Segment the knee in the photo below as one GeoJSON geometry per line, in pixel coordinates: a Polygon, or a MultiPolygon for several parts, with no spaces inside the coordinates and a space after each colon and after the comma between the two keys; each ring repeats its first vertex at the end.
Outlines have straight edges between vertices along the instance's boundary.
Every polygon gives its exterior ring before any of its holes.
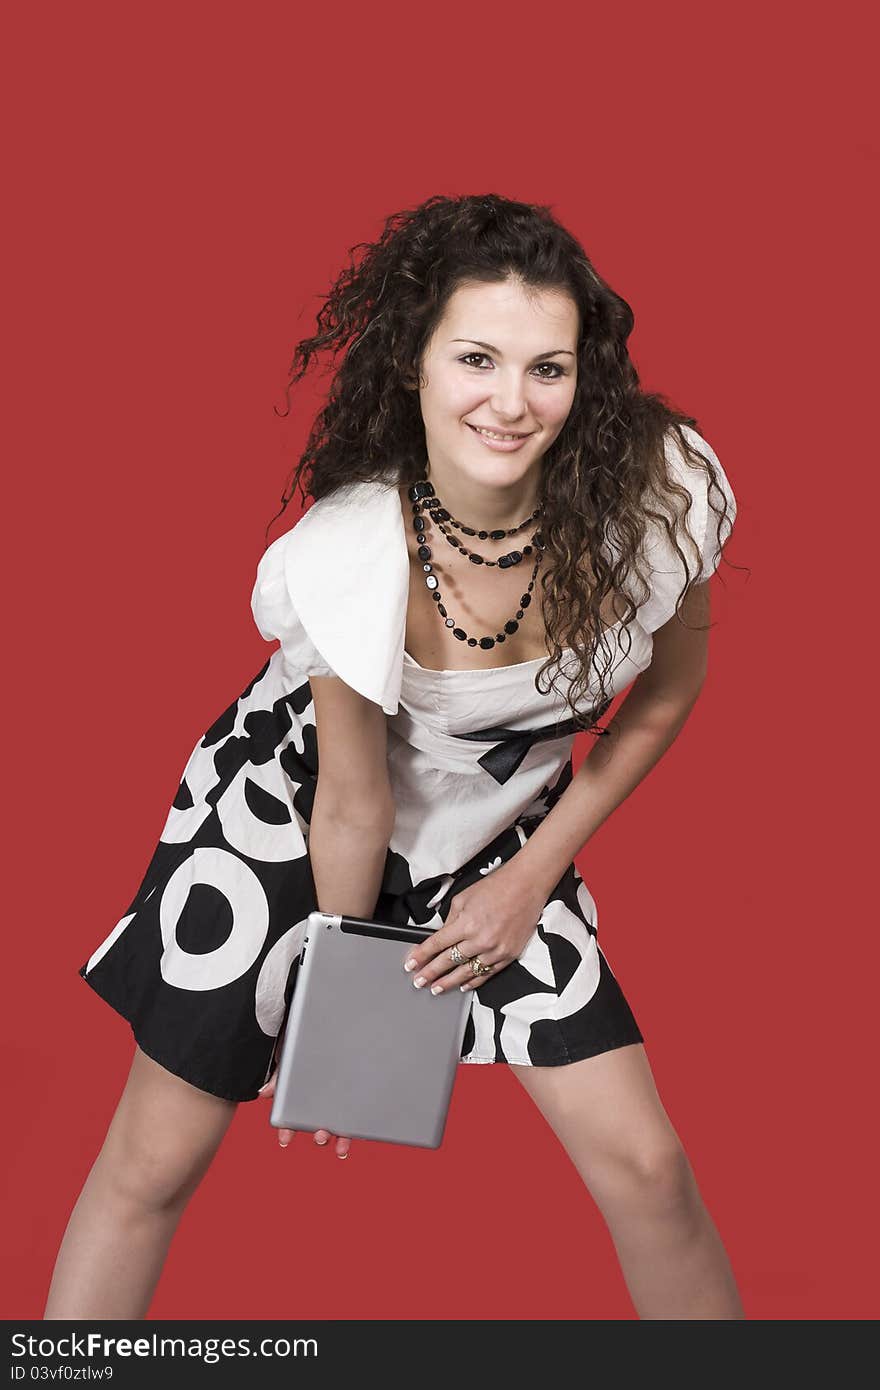
{"type": "Polygon", "coordinates": [[[596,1178],[594,1194],[601,1205],[623,1214],[679,1221],[695,1217],[699,1208],[700,1199],[692,1168],[683,1147],[677,1139],[664,1137],[628,1152],[617,1154],[605,1160],[596,1178]]]}
{"type": "Polygon", "coordinates": [[[202,1175],[170,1144],[158,1142],[145,1145],[117,1145],[102,1151],[99,1161],[103,1180],[110,1197],[126,1208],[156,1214],[182,1209],[195,1190],[202,1175]]]}
{"type": "Polygon", "coordinates": [[[202,1092],[175,1077],[136,1049],[132,1070],[95,1166],[104,1191],[110,1199],[129,1209],[158,1213],[182,1209],[209,1167],[236,1110],[236,1104],[202,1092]]]}

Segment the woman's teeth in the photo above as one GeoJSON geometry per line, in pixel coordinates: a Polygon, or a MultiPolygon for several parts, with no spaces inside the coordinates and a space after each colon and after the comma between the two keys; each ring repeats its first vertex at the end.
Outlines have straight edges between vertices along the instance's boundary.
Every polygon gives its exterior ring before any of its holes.
{"type": "Polygon", "coordinates": [[[526,437],[521,435],[507,434],[499,434],[495,432],[477,427],[471,426],[477,432],[484,435],[489,438],[509,441],[526,437]]]}

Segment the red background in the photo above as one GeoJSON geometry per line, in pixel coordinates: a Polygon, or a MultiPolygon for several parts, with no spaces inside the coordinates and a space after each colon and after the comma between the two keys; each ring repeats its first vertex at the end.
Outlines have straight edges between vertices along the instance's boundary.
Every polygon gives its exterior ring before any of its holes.
{"type": "MultiPolygon", "coordinates": [[[[868,6],[736,5],[719,16],[696,4],[419,10],[282,5],[54,3],[17,8],[7,41],[8,167],[5,534],[7,674],[4,1077],[6,1086],[4,1316],[39,1318],[66,1219],[101,1143],[133,1056],[129,1026],[86,988],[76,971],[127,908],[153,850],[191,747],[271,653],[253,626],[248,602],[264,533],[320,398],[321,381],[295,391],[291,417],[280,419],[289,358],[353,243],[375,239],[387,214],[436,193],[495,192],[551,205],[638,316],[630,348],[643,381],[695,416],[725,466],[740,504],[735,536],[713,587],[715,625],[706,687],[680,739],[577,858],[598,905],[601,940],[642,1027],[658,1087],[730,1255],[749,1319],[871,1318],[879,1312],[869,1228],[876,1170],[868,1117],[877,991],[870,742],[875,701],[866,670],[877,632],[868,555],[876,530],[876,445],[868,361],[877,322],[869,186],[877,180],[878,139],[868,120],[868,6]]],[[[151,1309],[152,1318],[633,1318],[608,1232],[574,1168],[511,1074],[501,1065],[460,1068],[444,1145],[436,1153],[357,1142],[346,1165],[302,1135],[281,1153],[264,1104],[244,1104],[182,1222],[151,1309]]]]}

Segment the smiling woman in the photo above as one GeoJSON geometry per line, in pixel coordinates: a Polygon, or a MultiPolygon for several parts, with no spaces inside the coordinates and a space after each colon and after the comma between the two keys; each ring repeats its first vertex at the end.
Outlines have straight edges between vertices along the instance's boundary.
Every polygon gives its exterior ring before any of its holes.
{"type": "MultiPolygon", "coordinates": [[[[340,276],[319,316],[320,332],[296,346],[291,386],[318,354],[346,349],[283,504],[299,482],[312,505],[260,556],[251,601],[259,633],[279,645],[189,753],[154,856],[132,901],[79,970],[84,981],[132,1024],[136,1062],[108,1156],[92,1172],[82,1221],[74,1226],[50,1301],[53,1316],[129,1316],[143,1304],[169,1234],[222,1136],[225,1105],[272,1095],[280,1039],[297,981],[306,919],[313,908],[429,928],[400,987],[470,993],[461,1062],[510,1066],[565,1146],[615,1235],[638,1312],[648,1316],[742,1316],[730,1269],[652,1078],[638,1022],[598,940],[598,907],[574,863],[575,855],[676,738],[699,691],[698,631],[685,661],[668,625],[708,614],[699,586],[714,572],[737,508],[730,483],[695,421],[641,390],[625,348],[633,315],[547,210],[493,196],[430,200],[389,220],[379,241],[340,276]],[[598,740],[574,775],[573,738],[585,729],[598,740]],[[654,635],[662,629],[663,671],[651,682],[654,635]],[[625,691],[630,693],[606,729],[597,722],[625,691]],[[121,1265],[133,1271],[122,1294],[111,1276],[121,1265]]],[[[347,1158],[353,1137],[317,1130],[315,1140],[347,1158]]]]}
{"type": "Polygon", "coordinates": [[[433,474],[457,468],[457,476],[446,481],[445,490],[463,511],[480,506],[487,519],[500,527],[526,508],[529,493],[536,504],[541,482],[536,462],[556,440],[571,411],[577,378],[576,350],[579,326],[578,307],[570,295],[551,288],[527,293],[516,277],[496,283],[460,285],[447,304],[441,328],[437,326],[421,357],[420,407],[433,474]],[[493,476],[485,471],[485,454],[517,454],[518,467],[493,476]],[[468,456],[453,463],[462,443],[462,426],[476,445],[473,470],[466,467],[468,456]],[[491,328],[492,340],[466,337],[466,327],[480,321],[491,328]],[[475,495],[493,483],[493,495],[488,499],[475,495]],[[469,346],[474,350],[461,354],[461,346],[469,346]],[[528,476],[528,488],[520,481],[528,476]]]}

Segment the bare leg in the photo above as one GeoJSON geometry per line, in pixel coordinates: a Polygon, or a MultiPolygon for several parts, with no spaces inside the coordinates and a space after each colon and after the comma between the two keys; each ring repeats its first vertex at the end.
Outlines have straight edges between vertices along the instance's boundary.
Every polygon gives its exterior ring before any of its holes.
{"type": "Polygon", "coordinates": [[[169,1072],[136,1048],[130,1073],[103,1143],[71,1214],[55,1265],[43,1319],[140,1319],[145,1317],[174,1232],[188,1201],[208,1169],[238,1106],[201,1090],[169,1072]]]}
{"type": "Polygon", "coordinates": [[[641,1319],[741,1319],[745,1316],[727,1255],[700,1194],[687,1156],[660,1100],[643,1044],[631,1044],[567,1065],[552,1067],[509,1066],[553,1129],[586,1184],[608,1226],[636,1312],[641,1319]]]}

